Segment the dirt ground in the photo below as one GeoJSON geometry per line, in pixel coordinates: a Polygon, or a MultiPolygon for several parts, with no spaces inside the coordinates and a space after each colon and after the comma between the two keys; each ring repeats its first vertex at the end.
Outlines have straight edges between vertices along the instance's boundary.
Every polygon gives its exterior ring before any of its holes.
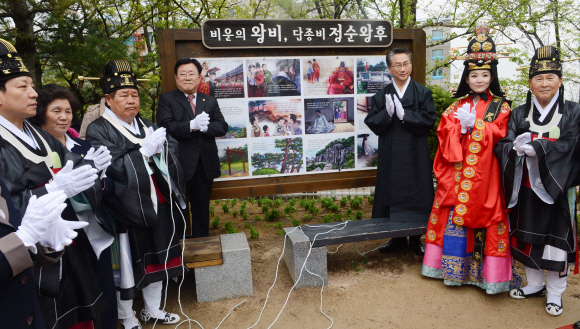
{"type": "MultiPolygon", "coordinates": [[[[526,300],[514,300],[505,293],[494,295],[486,295],[485,291],[473,286],[447,287],[439,280],[424,277],[420,274],[421,258],[408,251],[400,251],[387,255],[374,251],[363,257],[358,254],[353,243],[343,246],[337,253],[328,255],[328,286],[324,288],[322,311],[334,321],[333,328],[558,328],[580,320],[580,275],[570,277],[563,299],[564,313],[558,317],[551,317],[544,311],[545,297],[526,300]]],[[[216,204],[214,217],[221,216],[221,227],[212,229],[211,235],[224,234],[223,225],[226,220],[231,220],[235,227],[247,234],[251,250],[254,292],[253,297],[197,304],[193,271],[186,276],[181,291],[181,301],[184,313],[201,323],[204,329],[216,328],[232,307],[246,299],[245,303],[236,308],[219,328],[249,328],[257,321],[265,301],[267,292],[274,280],[276,273],[276,264],[282,251],[283,237],[274,223],[253,220],[246,220],[226,214],[216,204]],[[258,239],[251,239],[248,228],[243,225],[247,221],[262,233],[258,239]]],[[[332,322],[320,313],[320,287],[303,287],[292,292],[287,305],[272,328],[328,328],[332,322]]],[[[293,283],[283,260],[278,271],[278,280],[271,294],[263,316],[255,328],[269,328],[282,308],[293,283]]],[[[183,318],[178,305],[178,284],[170,280],[167,298],[167,311],[178,313],[183,318]]],[[[385,241],[374,241],[357,244],[360,252],[372,250],[385,241]]],[[[285,227],[292,226],[290,220],[302,218],[304,213],[297,211],[279,221],[285,227]]],[[[257,206],[248,204],[247,210],[250,219],[257,215],[263,215],[257,206]]],[[[371,205],[365,198],[360,210],[364,212],[364,218],[369,218],[371,205]]],[[[329,211],[325,210],[307,223],[318,223],[329,211]]],[[[138,311],[142,308],[142,300],[138,297],[133,308],[138,311]]],[[[156,328],[176,328],[158,324],[156,328]]],[[[328,251],[335,251],[337,246],[329,246],[328,251]]],[[[189,324],[185,323],[178,328],[189,328],[189,324]]],[[[295,205],[296,209],[302,209],[301,205],[295,205]]],[[[191,328],[200,328],[192,323],[191,328]]],[[[153,328],[152,324],[143,328],[153,328]]]]}

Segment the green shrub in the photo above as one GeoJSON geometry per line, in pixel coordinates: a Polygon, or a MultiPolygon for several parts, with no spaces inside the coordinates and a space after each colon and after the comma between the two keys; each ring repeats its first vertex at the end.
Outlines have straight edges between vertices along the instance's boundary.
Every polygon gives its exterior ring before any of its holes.
{"type": "Polygon", "coordinates": [[[345,207],[347,205],[347,201],[346,197],[343,197],[340,201],[340,205],[341,207],[345,207]]]}
{"type": "Polygon", "coordinates": [[[261,207],[263,213],[266,213],[269,209],[270,208],[266,205],[263,205],[262,208],[261,207]]]}
{"type": "Polygon", "coordinates": [[[226,204],[225,203],[222,205],[222,209],[224,213],[228,213],[230,209],[230,207],[226,204]]]}
{"type": "Polygon", "coordinates": [[[245,212],[242,216],[243,220],[247,220],[248,218],[248,214],[246,213],[245,212]]]}
{"type": "Polygon", "coordinates": [[[374,200],[374,196],[369,196],[368,198],[368,202],[371,204],[373,204],[374,200]]]}
{"type": "Polygon", "coordinates": [[[219,199],[215,199],[217,200],[214,200],[215,205],[220,205],[221,201],[219,199]]]}
{"type": "Polygon", "coordinates": [[[295,206],[297,202],[297,200],[293,198],[290,200],[289,200],[288,204],[293,207],[295,207],[295,206]]]}
{"type": "Polygon", "coordinates": [[[296,210],[293,206],[289,205],[287,205],[284,209],[284,213],[287,214],[295,212],[296,210]]]}
{"type": "Polygon", "coordinates": [[[301,224],[299,220],[295,219],[294,218],[291,222],[293,226],[300,226],[300,224],[301,224]]]}
{"type": "Polygon", "coordinates": [[[239,233],[239,232],[236,227],[235,227],[231,221],[226,221],[224,225],[224,228],[227,234],[239,233]]]}
{"type": "Polygon", "coordinates": [[[244,227],[249,228],[251,228],[251,224],[249,222],[245,222],[244,225],[244,227]]]}
{"type": "Polygon", "coordinates": [[[355,198],[355,199],[350,200],[350,204],[353,209],[358,209],[360,207],[361,201],[355,198]]]}
{"type": "Polygon", "coordinates": [[[269,206],[267,207],[272,207],[273,203],[274,202],[270,199],[268,198],[264,198],[266,199],[263,199],[263,204],[269,206]]]}
{"type": "Polygon", "coordinates": [[[248,200],[251,204],[254,204],[255,200],[255,198],[253,197],[249,197],[248,200]]]}
{"type": "Polygon", "coordinates": [[[215,208],[212,206],[209,207],[209,212],[211,217],[215,216],[215,208]]]}
{"type": "Polygon", "coordinates": [[[234,218],[237,217],[238,213],[237,209],[236,211],[235,209],[232,213],[232,214],[234,218]]]}
{"type": "Polygon", "coordinates": [[[333,204],[328,208],[333,212],[337,212],[339,209],[338,205],[334,204],[333,204]]]}
{"type": "Polygon", "coordinates": [[[354,215],[350,215],[352,216],[348,216],[348,220],[351,221],[357,220],[356,219],[354,215]]]}
{"type": "Polygon", "coordinates": [[[277,222],[274,224],[274,228],[279,228],[277,229],[282,228],[283,228],[283,223],[279,222],[277,222]]]}
{"type": "Polygon", "coordinates": [[[312,215],[310,214],[306,214],[308,213],[304,214],[303,218],[305,222],[307,222],[311,221],[312,217],[312,215]]]}
{"type": "Polygon", "coordinates": [[[271,209],[271,210],[265,213],[265,217],[266,221],[272,222],[278,220],[281,216],[281,214],[279,210],[275,209],[271,209]]]}
{"type": "Polygon", "coordinates": [[[217,217],[215,217],[211,222],[212,228],[216,228],[219,227],[220,223],[221,220],[219,216],[217,217]]]}
{"type": "Polygon", "coordinates": [[[231,200],[231,207],[233,207],[237,204],[238,200],[239,199],[235,198],[231,200]]]}
{"type": "Polygon", "coordinates": [[[254,220],[258,221],[262,220],[261,219],[259,215],[255,215],[254,218],[254,220]]]}
{"type": "Polygon", "coordinates": [[[334,217],[330,214],[327,214],[327,215],[323,217],[322,222],[325,223],[331,223],[332,221],[332,217],[334,217]]]}
{"type": "Polygon", "coordinates": [[[260,234],[260,232],[259,231],[252,227],[251,229],[250,227],[250,235],[252,239],[256,239],[259,238],[260,234]]]}
{"type": "Polygon", "coordinates": [[[245,208],[241,208],[239,211],[239,214],[242,216],[246,214],[246,210],[245,208]]]}
{"type": "Polygon", "coordinates": [[[278,198],[274,200],[273,204],[274,208],[277,208],[281,206],[283,202],[283,199],[282,198],[278,198]]]}
{"type": "Polygon", "coordinates": [[[351,209],[353,208],[349,208],[348,210],[347,208],[347,215],[350,216],[351,215],[353,210],[351,209]]]}
{"type": "Polygon", "coordinates": [[[361,219],[362,219],[364,214],[363,213],[362,211],[357,211],[356,214],[356,218],[360,220],[361,219]]]}
{"type": "Polygon", "coordinates": [[[313,205],[310,209],[310,213],[313,215],[318,215],[320,213],[320,209],[318,207],[314,206],[313,205]]]}
{"type": "Polygon", "coordinates": [[[262,207],[263,203],[263,199],[258,199],[257,201],[256,199],[256,204],[260,207],[262,207]]]}
{"type": "Polygon", "coordinates": [[[351,199],[351,195],[348,195],[347,198],[349,201],[351,199]]]}
{"type": "Polygon", "coordinates": [[[310,206],[310,202],[306,199],[301,199],[299,203],[306,211],[309,210],[310,206]]]}
{"type": "Polygon", "coordinates": [[[280,235],[284,235],[285,233],[283,229],[280,229],[276,231],[275,234],[280,235]]]}
{"type": "Polygon", "coordinates": [[[335,221],[342,221],[343,215],[344,214],[335,214],[335,221]]]}

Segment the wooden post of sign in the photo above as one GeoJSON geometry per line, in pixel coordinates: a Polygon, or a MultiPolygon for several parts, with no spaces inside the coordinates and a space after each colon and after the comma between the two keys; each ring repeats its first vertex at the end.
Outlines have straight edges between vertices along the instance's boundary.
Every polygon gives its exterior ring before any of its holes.
{"type": "MultiPolygon", "coordinates": [[[[424,31],[420,29],[393,29],[393,42],[388,48],[318,48],[314,47],[306,48],[260,48],[249,51],[245,49],[209,49],[204,46],[200,29],[167,29],[159,31],[158,40],[160,55],[161,74],[163,91],[168,92],[176,89],[175,78],[173,70],[176,60],[186,57],[198,58],[225,57],[262,57],[345,56],[362,56],[385,55],[389,49],[396,47],[405,47],[414,54],[412,79],[425,85],[426,59],[426,36],[424,31]]],[[[374,186],[376,179],[376,170],[357,170],[351,171],[303,175],[278,175],[270,177],[222,181],[214,182],[211,198],[216,199],[274,195],[279,194],[295,193],[374,186]]]]}

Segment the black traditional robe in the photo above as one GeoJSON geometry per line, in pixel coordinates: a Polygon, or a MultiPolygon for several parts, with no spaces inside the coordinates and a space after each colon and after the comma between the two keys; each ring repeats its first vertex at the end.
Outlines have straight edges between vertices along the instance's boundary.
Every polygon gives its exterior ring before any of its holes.
{"type": "Polygon", "coordinates": [[[402,99],[400,100],[405,112],[404,123],[397,116],[395,112],[391,118],[386,110],[385,99],[385,94],[398,96],[393,84],[389,84],[372,97],[372,107],[365,120],[365,124],[379,137],[378,159],[375,199],[373,206],[373,217],[389,217],[391,221],[426,222],[429,217],[434,196],[433,176],[427,137],[427,133],[432,129],[436,119],[436,112],[431,91],[423,85],[411,80],[402,99]],[[390,207],[390,213],[385,213],[385,207],[390,207]]]}
{"type": "Polygon", "coordinates": [[[107,169],[106,173],[114,182],[113,194],[104,197],[103,201],[113,218],[117,237],[113,247],[113,266],[120,266],[120,280],[116,282],[120,289],[122,299],[126,300],[134,298],[139,290],[151,283],[170,278],[181,276],[183,271],[179,241],[183,234],[184,220],[181,208],[185,208],[183,177],[183,172],[178,160],[178,142],[167,134],[168,153],[167,164],[170,177],[165,176],[155,162],[151,161],[147,163],[139,150],[149,127],[158,128],[153,123],[137,116],[137,120],[140,136],[135,135],[106,113],[88,126],[86,138],[95,148],[105,145],[111,153],[112,163],[107,169]],[[166,274],[164,263],[168,269],[166,274]]]}
{"type": "MultiPolygon", "coordinates": [[[[97,320],[105,305],[97,279],[88,260],[83,256],[85,252],[94,252],[82,228],[71,245],[65,247],[64,255],[58,262],[46,267],[41,267],[38,258],[34,271],[42,314],[47,328],[67,329],[79,322],[97,320]]],[[[88,164],[93,165],[92,161],[85,160],[79,155],[69,152],[63,144],[40,128],[34,128],[25,121],[40,148],[36,150],[17,137],[4,127],[0,127],[0,178],[6,183],[15,206],[20,214],[24,214],[29,200],[32,195],[40,196],[48,193],[44,186],[53,176],[52,172],[42,158],[50,157],[51,152],[56,152],[63,167],[68,160],[72,160],[76,167],[88,164]]],[[[93,209],[98,209],[101,196],[101,183],[98,178],[93,187],[82,193],[93,209]]],[[[67,200],[67,207],[62,214],[64,220],[78,221],[76,214],[69,200],[67,200]]]]}
{"type": "Polygon", "coordinates": [[[502,168],[502,181],[506,203],[512,209],[509,215],[511,234],[512,254],[516,260],[531,268],[562,272],[566,269],[567,263],[573,263],[576,249],[575,234],[576,229],[575,188],[580,170],[578,142],[580,135],[580,105],[566,100],[564,108],[559,108],[557,101],[543,122],[539,122],[540,114],[534,105],[532,110],[526,111],[525,105],[518,106],[511,113],[506,137],[499,142],[494,150],[502,168]],[[518,156],[513,147],[513,142],[519,134],[531,132],[533,141],[530,143],[536,152],[536,157],[518,156]],[[559,137],[549,139],[551,131],[559,130],[559,137]],[[538,133],[542,138],[536,140],[538,133]]]}

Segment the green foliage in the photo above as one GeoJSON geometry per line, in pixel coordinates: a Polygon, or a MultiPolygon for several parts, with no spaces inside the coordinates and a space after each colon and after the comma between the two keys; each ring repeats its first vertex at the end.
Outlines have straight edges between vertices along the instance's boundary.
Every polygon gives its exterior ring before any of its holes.
{"type": "Polygon", "coordinates": [[[283,224],[280,222],[278,222],[274,224],[274,228],[279,228],[277,229],[282,228],[283,228],[283,224]]]}
{"type": "Polygon", "coordinates": [[[347,195],[347,199],[350,200],[351,200],[351,195],[347,195]]]}
{"type": "Polygon", "coordinates": [[[329,208],[331,212],[332,212],[336,213],[339,209],[338,205],[334,204],[332,204],[329,208]]]}
{"type": "Polygon", "coordinates": [[[254,228],[252,226],[250,229],[250,236],[252,239],[256,239],[259,238],[260,234],[260,232],[254,228]]]}
{"type": "Polygon", "coordinates": [[[348,210],[347,208],[347,215],[350,216],[351,215],[353,210],[351,209],[353,208],[349,208],[348,210]]]}
{"type": "Polygon", "coordinates": [[[221,200],[217,199],[215,200],[214,201],[215,205],[220,205],[221,204],[221,200]]]}
{"type": "Polygon", "coordinates": [[[232,211],[232,215],[234,218],[237,217],[238,213],[238,212],[239,211],[236,210],[232,211]]]}
{"type": "Polygon", "coordinates": [[[283,202],[284,201],[280,198],[278,198],[274,200],[273,204],[273,208],[277,208],[281,206],[283,202]]]}
{"type": "Polygon", "coordinates": [[[267,205],[263,205],[261,208],[262,212],[265,213],[269,210],[269,207],[267,205]]]}
{"type": "Polygon", "coordinates": [[[230,208],[225,202],[222,206],[223,213],[228,213],[230,209],[230,208]]]}
{"type": "Polygon", "coordinates": [[[244,227],[249,228],[253,227],[252,226],[249,222],[245,222],[244,225],[244,227]]]}
{"type": "Polygon", "coordinates": [[[363,213],[362,211],[357,211],[356,214],[356,218],[360,220],[361,219],[362,219],[364,214],[363,213]]]}
{"type": "Polygon", "coordinates": [[[254,218],[254,220],[258,221],[262,220],[261,219],[259,215],[255,215],[254,218]]]}
{"type": "Polygon", "coordinates": [[[219,227],[221,220],[219,216],[217,217],[215,217],[211,222],[212,228],[216,228],[219,227]]]}
{"type": "Polygon", "coordinates": [[[284,213],[287,214],[292,213],[296,211],[296,208],[288,204],[284,209],[284,213]]]}
{"type": "Polygon", "coordinates": [[[239,214],[243,216],[244,215],[246,214],[246,209],[242,207],[241,206],[239,213],[239,214]]]}
{"type": "Polygon", "coordinates": [[[280,235],[284,235],[285,233],[283,229],[280,229],[276,231],[275,234],[280,235]]]}
{"type": "Polygon", "coordinates": [[[310,213],[313,215],[318,215],[320,213],[320,209],[317,207],[313,205],[310,209],[310,213]]]}
{"type": "Polygon", "coordinates": [[[342,169],[350,169],[355,167],[355,155],[354,151],[352,151],[348,153],[344,164],[343,165],[342,169]]]}
{"type": "Polygon", "coordinates": [[[374,196],[369,196],[368,198],[368,202],[371,204],[373,204],[374,200],[374,196]]]}
{"type": "Polygon", "coordinates": [[[293,219],[291,222],[293,226],[300,226],[301,222],[299,221],[301,220],[293,219]]]}
{"type": "Polygon", "coordinates": [[[350,204],[353,209],[358,209],[360,206],[362,202],[362,198],[358,196],[355,196],[354,198],[350,200],[350,204]]]}
{"type": "Polygon", "coordinates": [[[271,209],[271,211],[266,212],[265,215],[265,220],[269,222],[272,222],[278,220],[281,216],[281,214],[279,210],[275,209],[271,209]]]}
{"type": "Polygon", "coordinates": [[[328,214],[324,216],[322,220],[323,223],[331,223],[333,218],[334,217],[330,214],[328,214]]]}
{"type": "Polygon", "coordinates": [[[254,204],[255,202],[255,198],[253,197],[249,197],[248,200],[251,204],[254,204]]]}
{"type": "Polygon", "coordinates": [[[344,197],[340,200],[340,205],[341,207],[345,207],[347,204],[347,199],[348,198],[344,197]]]}
{"type": "Polygon", "coordinates": [[[297,199],[293,198],[289,200],[288,203],[291,207],[295,207],[296,203],[298,202],[297,199]]]}
{"type": "Polygon", "coordinates": [[[263,200],[265,199],[258,199],[257,201],[256,199],[256,204],[260,207],[262,207],[263,203],[263,200]]]}
{"type": "Polygon", "coordinates": [[[320,202],[323,207],[327,209],[330,209],[331,205],[335,204],[334,203],[330,198],[324,198],[320,199],[320,202]]]}
{"type": "Polygon", "coordinates": [[[277,170],[272,168],[263,168],[253,171],[252,174],[253,176],[260,175],[268,175],[277,174],[281,173],[277,170]]]}
{"type": "Polygon", "coordinates": [[[243,220],[247,220],[248,218],[248,214],[246,213],[245,212],[242,216],[243,220]]]}
{"type": "Polygon", "coordinates": [[[343,215],[344,214],[335,214],[335,221],[342,221],[343,215]]]}
{"type": "Polygon", "coordinates": [[[210,206],[209,209],[209,213],[211,217],[215,216],[215,208],[212,206],[210,206]]]}
{"type": "Polygon", "coordinates": [[[233,198],[231,201],[231,206],[232,208],[235,207],[236,203],[237,205],[238,200],[237,198],[233,198]]]}
{"type": "Polygon", "coordinates": [[[231,221],[226,221],[224,225],[224,228],[227,234],[239,233],[239,232],[236,227],[235,227],[231,221]]]}
{"type": "Polygon", "coordinates": [[[378,167],[378,157],[374,157],[371,161],[369,165],[371,167],[378,167]]]}
{"type": "Polygon", "coordinates": [[[312,218],[312,215],[311,214],[305,213],[303,217],[304,222],[310,222],[312,218]]]}
{"type": "Polygon", "coordinates": [[[268,206],[271,207],[273,206],[273,201],[271,199],[267,198],[266,198],[264,199],[263,200],[263,204],[268,206]]]}
{"type": "Polygon", "coordinates": [[[306,167],[307,172],[309,172],[313,171],[317,168],[320,168],[322,170],[324,169],[325,165],[324,163],[320,163],[316,164],[317,163],[312,163],[306,167]]]}

